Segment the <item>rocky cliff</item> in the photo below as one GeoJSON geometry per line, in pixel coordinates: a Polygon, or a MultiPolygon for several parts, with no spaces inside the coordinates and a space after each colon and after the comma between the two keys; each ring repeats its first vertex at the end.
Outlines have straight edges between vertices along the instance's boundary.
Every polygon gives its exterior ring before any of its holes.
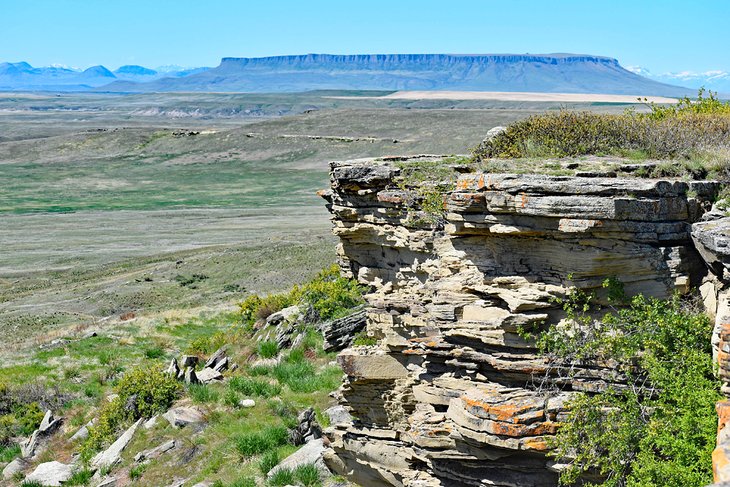
{"type": "Polygon", "coordinates": [[[538,323],[554,323],[565,317],[555,301],[574,287],[600,291],[602,280],[613,275],[625,284],[626,291],[664,297],[702,285],[712,312],[718,315],[716,339],[721,357],[730,355],[729,312],[723,311],[722,282],[707,269],[724,269],[724,240],[707,236],[707,221],[697,225],[693,243],[692,226],[709,209],[720,187],[717,182],[604,177],[599,173],[577,177],[540,175],[472,173],[460,175],[454,189],[445,193],[445,216],[434,225],[425,223],[414,190],[401,176],[402,159],[340,162],[331,164],[331,190],[323,195],[329,202],[343,270],[369,286],[367,332],[378,344],[348,349],[338,357],[347,377],[339,398],[357,420],[336,426],[328,465],[362,485],[429,486],[443,485],[554,486],[561,467],[548,459],[546,439],[554,433],[565,412],[563,403],[578,391],[600,391],[619,379],[609,367],[592,366],[567,374],[548,366],[532,344],[519,336],[518,327],[538,323]],[[560,386],[552,394],[545,393],[544,384],[560,386]]]}

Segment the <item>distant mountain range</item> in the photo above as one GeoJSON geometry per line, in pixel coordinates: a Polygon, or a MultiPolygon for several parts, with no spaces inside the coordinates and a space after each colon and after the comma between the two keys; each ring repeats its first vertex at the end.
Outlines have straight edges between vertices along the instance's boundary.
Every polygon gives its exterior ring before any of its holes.
{"type": "Polygon", "coordinates": [[[627,69],[637,74],[663,83],[674,84],[696,89],[703,87],[709,90],[720,93],[730,94],[730,73],[725,71],[717,70],[702,72],[693,72],[689,71],[673,72],[658,74],[653,73],[646,69],[641,67],[627,67],[627,69]]]}
{"type": "Polygon", "coordinates": [[[174,69],[175,67],[153,70],[140,66],[123,66],[112,72],[102,66],[94,66],[83,71],[57,67],[35,68],[26,63],[0,63],[0,90],[37,90],[68,91],[90,90],[116,92],[161,92],[184,91],[213,92],[292,92],[335,89],[366,90],[441,90],[624,94],[628,95],[682,96],[696,94],[695,90],[656,81],[623,68],[616,59],[599,56],[567,54],[497,54],[475,55],[425,54],[342,55],[309,54],[305,55],[254,58],[226,58],[215,68],[174,69]]]}
{"type": "Polygon", "coordinates": [[[96,87],[104,86],[119,80],[138,82],[150,81],[165,77],[178,78],[205,71],[209,68],[192,68],[170,67],[155,70],[135,65],[122,66],[113,72],[100,65],[83,70],[65,67],[54,66],[50,67],[34,67],[26,62],[11,63],[5,62],[0,64],[0,90],[9,91],[86,91],[96,87]]]}

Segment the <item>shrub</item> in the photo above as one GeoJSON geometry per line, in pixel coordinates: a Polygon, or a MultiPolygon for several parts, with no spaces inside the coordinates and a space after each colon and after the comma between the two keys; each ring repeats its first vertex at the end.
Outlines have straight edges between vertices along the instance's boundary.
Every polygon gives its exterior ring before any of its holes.
{"type": "Polygon", "coordinates": [[[268,426],[261,431],[239,435],[235,440],[235,448],[240,455],[245,458],[264,453],[277,447],[286,444],[289,436],[288,431],[284,426],[268,426]]]}
{"type": "Polygon", "coordinates": [[[352,309],[362,304],[364,288],[354,280],[341,277],[338,266],[334,265],[323,270],[312,280],[301,286],[295,286],[288,293],[280,294],[273,294],[262,298],[256,295],[248,296],[240,305],[241,315],[243,323],[250,326],[258,320],[264,320],[271,314],[289,306],[296,305],[311,307],[317,319],[326,320],[333,319],[344,316],[352,309]]]}
{"type": "Polygon", "coordinates": [[[265,358],[271,358],[276,357],[279,351],[277,343],[275,341],[267,340],[258,343],[257,349],[257,353],[260,357],[265,358]]]}
{"type": "Polygon", "coordinates": [[[156,359],[160,358],[164,355],[164,351],[162,348],[158,347],[153,347],[145,349],[144,353],[146,358],[151,359],[156,359]]]}
{"type": "Polygon", "coordinates": [[[98,422],[90,429],[88,438],[82,446],[82,457],[86,460],[90,459],[92,453],[114,438],[121,428],[142,417],[150,417],[158,413],[167,411],[179,394],[181,386],[175,378],[171,377],[154,367],[143,366],[131,370],[124,375],[114,389],[118,396],[113,400],[103,405],[99,413],[98,422]]]}
{"type": "Polygon", "coordinates": [[[246,377],[239,376],[231,378],[229,385],[230,389],[248,396],[272,397],[281,393],[281,386],[276,384],[272,384],[265,380],[254,379],[246,377]]]}
{"type": "Polygon", "coordinates": [[[200,337],[193,340],[186,349],[186,353],[194,355],[206,355],[214,352],[223,346],[228,342],[229,336],[224,332],[217,332],[212,335],[200,337]]]}
{"type": "MultiPolygon", "coordinates": [[[[701,161],[710,157],[709,165],[714,177],[727,177],[727,152],[730,148],[730,104],[720,102],[712,95],[703,98],[701,90],[698,102],[694,103],[687,99],[681,100],[677,105],[666,107],[651,105],[651,114],[628,112],[620,115],[562,110],[558,112],[535,115],[511,124],[501,133],[481,143],[473,152],[474,160],[478,162],[494,158],[562,157],[585,155],[605,155],[632,156],[640,153],[643,157],[691,159],[701,161]],[[711,155],[718,150],[724,151],[724,155],[718,158],[711,155]]],[[[683,173],[699,178],[705,178],[709,169],[703,167],[702,171],[683,173]]]]}
{"type": "Polygon", "coordinates": [[[566,327],[554,326],[539,335],[538,346],[559,367],[613,361],[615,371],[633,387],[622,388],[610,387],[604,392],[592,395],[580,394],[567,404],[569,414],[551,444],[553,456],[569,467],[561,473],[561,482],[568,485],[579,482],[581,475],[589,471],[598,473],[605,478],[595,486],[702,486],[712,482],[711,454],[715,444],[717,423],[714,405],[721,397],[719,390],[720,384],[713,374],[711,343],[712,325],[706,315],[687,308],[679,299],[661,300],[637,296],[630,300],[625,308],[606,314],[600,321],[590,318],[589,312],[594,310],[591,296],[579,293],[564,303],[573,324],[566,327]]]}
{"type": "Polygon", "coordinates": [[[355,280],[342,277],[338,265],[333,265],[322,271],[311,281],[303,286],[302,293],[304,300],[313,308],[321,320],[328,320],[344,316],[352,309],[364,303],[363,295],[364,289],[355,280]]]}

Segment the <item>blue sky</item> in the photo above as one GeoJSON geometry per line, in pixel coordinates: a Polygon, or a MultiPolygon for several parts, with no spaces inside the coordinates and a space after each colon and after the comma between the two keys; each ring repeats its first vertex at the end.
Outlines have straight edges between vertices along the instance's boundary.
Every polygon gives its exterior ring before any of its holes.
{"type": "Polygon", "coordinates": [[[215,66],[223,56],[246,57],[306,53],[529,53],[569,52],[614,56],[625,66],[642,66],[654,72],[730,70],[730,28],[730,0],[611,0],[584,0],[380,1],[310,1],[156,0],[0,0],[0,61],[27,61],[36,66],[60,64],[81,68],[101,63],[112,69],[124,64],[139,64],[151,67],[169,64],[188,66],[215,66]]]}

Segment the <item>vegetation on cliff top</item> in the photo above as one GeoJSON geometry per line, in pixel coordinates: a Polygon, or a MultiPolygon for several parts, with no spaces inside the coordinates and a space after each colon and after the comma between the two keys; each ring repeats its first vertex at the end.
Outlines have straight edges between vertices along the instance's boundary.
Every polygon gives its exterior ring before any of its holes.
{"type": "Polygon", "coordinates": [[[617,383],[596,394],[581,393],[568,403],[569,414],[551,444],[553,457],[568,465],[560,477],[562,485],[574,485],[587,477],[595,480],[588,485],[607,487],[680,487],[703,486],[712,482],[711,454],[715,444],[717,423],[714,405],[721,398],[719,381],[714,374],[711,346],[712,323],[705,314],[690,307],[678,297],[668,300],[660,300],[639,295],[629,299],[624,298],[615,282],[607,281],[612,302],[619,305],[600,319],[595,319],[593,297],[578,291],[564,302],[569,324],[555,325],[537,336],[540,351],[548,356],[556,370],[569,371],[573,366],[594,363],[610,364],[617,374],[617,383]]]}
{"type": "MultiPolygon", "coordinates": [[[[674,105],[669,106],[649,104],[649,113],[639,113],[632,109],[622,114],[607,114],[564,110],[535,115],[511,124],[502,132],[482,142],[473,152],[474,161],[485,162],[493,158],[554,158],[591,155],[607,155],[637,159],[673,159],[681,161],[692,161],[691,165],[684,165],[685,173],[698,178],[708,177],[722,179],[730,177],[728,166],[730,158],[730,102],[719,101],[714,93],[705,94],[701,89],[696,100],[684,98],[674,105]]],[[[677,174],[664,174],[660,172],[651,176],[673,176],[677,174]]]]}

